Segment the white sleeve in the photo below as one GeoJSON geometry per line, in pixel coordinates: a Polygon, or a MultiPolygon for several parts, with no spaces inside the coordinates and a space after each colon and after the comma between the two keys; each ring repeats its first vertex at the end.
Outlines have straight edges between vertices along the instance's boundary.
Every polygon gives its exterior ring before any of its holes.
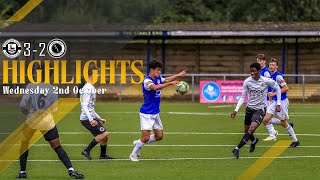
{"type": "Polygon", "coordinates": [[[160,75],[161,81],[163,84],[165,80],[165,78],[164,78],[161,76],[160,75]]]}
{"type": "Polygon", "coordinates": [[[268,79],[267,84],[267,85],[275,90],[277,94],[276,93],[277,97],[277,105],[281,105],[281,90],[280,86],[276,83],[277,82],[271,79],[268,79]]]}
{"type": "MultiPolygon", "coordinates": [[[[30,94],[26,93],[27,94],[24,94],[21,100],[20,105],[21,110],[23,111],[27,110],[27,105],[30,99],[30,94]]],[[[26,88],[30,89],[31,88],[29,83],[26,88]]]]}
{"type": "Polygon", "coordinates": [[[143,82],[144,88],[149,91],[150,91],[150,86],[155,83],[151,82],[153,81],[149,79],[145,79],[143,82]]]}
{"type": "Polygon", "coordinates": [[[246,82],[245,80],[243,87],[242,94],[240,98],[234,111],[238,112],[238,111],[244,102],[245,99],[248,91],[248,88],[246,84],[246,82]]]}
{"type": "Polygon", "coordinates": [[[267,70],[264,74],[264,77],[269,78],[271,77],[271,75],[267,70]]]}
{"type": "Polygon", "coordinates": [[[83,93],[81,96],[81,106],[83,110],[87,117],[88,117],[89,121],[92,121],[93,120],[92,116],[91,116],[89,111],[88,106],[90,100],[91,94],[89,93],[83,93]]]}
{"type": "Polygon", "coordinates": [[[276,78],[277,83],[282,87],[285,85],[286,85],[286,83],[284,79],[281,75],[277,75],[276,78]]]}
{"type": "Polygon", "coordinates": [[[95,119],[101,119],[101,118],[94,110],[95,119]]]}

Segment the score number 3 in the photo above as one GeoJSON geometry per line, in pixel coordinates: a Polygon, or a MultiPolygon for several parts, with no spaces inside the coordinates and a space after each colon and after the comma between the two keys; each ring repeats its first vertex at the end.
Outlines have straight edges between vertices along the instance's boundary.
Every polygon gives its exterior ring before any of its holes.
{"type": "MultiPolygon", "coordinates": [[[[25,57],[29,57],[31,55],[31,44],[30,42],[26,42],[25,44],[24,42],[24,49],[25,47],[24,55],[25,57]]],[[[42,53],[44,52],[46,45],[46,43],[41,42],[37,45],[39,45],[39,47],[41,50],[39,54],[40,57],[44,57],[46,55],[42,53]]],[[[33,50],[32,51],[33,52],[37,52],[37,50],[35,49],[33,50]]]]}

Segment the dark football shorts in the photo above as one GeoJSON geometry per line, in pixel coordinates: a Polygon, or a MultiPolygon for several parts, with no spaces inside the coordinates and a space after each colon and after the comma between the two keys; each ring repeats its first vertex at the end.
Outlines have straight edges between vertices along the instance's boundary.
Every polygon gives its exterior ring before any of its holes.
{"type": "MultiPolygon", "coordinates": [[[[45,140],[48,141],[55,140],[53,139],[59,138],[58,129],[57,131],[56,125],[55,127],[45,133],[44,136],[45,140]]],[[[46,131],[40,131],[43,133],[46,131]]]]}
{"type": "Polygon", "coordinates": [[[245,118],[244,124],[247,125],[251,125],[252,122],[256,122],[260,125],[266,113],[264,112],[266,112],[266,108],[262,109],[260,109],[256,110],[248,107],[246,107],[245,118]]]}
{"type": "Polygon", "coordinates": [[[82,120],[81,122],[83,126],[91,132],[93,136],[96,136],[105,132],[106,130],[100,122],[98,120],[98,124],[95,126],[94,127],[91,125],[89,120],[82,120]]]}
{"type": "MultiPolygon", "coordinates": [[[[57,138],[59,138],[59,134],[56,126],[53,127],[53,128],[48,131],[46,130],[40,130],[44,137],[46,141],[50,141],[53,140],[57,138]]],[[[25,124],[23,131],[24,136],[30,139],[31,139],[33,135],[37,130],[35,129],[30,128],[29,126],[25,124]]]]}

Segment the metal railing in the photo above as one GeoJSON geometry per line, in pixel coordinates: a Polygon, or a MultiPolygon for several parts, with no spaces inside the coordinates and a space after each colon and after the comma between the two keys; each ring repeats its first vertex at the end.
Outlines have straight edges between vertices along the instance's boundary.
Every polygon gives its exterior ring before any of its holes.
{"type": "MultiPolygon", "coordinates": [[[[243,80],[250,76],[250,74],[187,74],[184,78],[180,79],[189,83],[190,85],[191,99],[189,99],[193,102],[195,102],[196,95],[200,95],[195,91],[198,90],[195,85],[199,85],[201,79],[202,80],[243,80]]],[[[320,88],[320,75],[316,74],[285,74],[284,77],[289,86],[293,84],[300,84],[302,85],[301,94],[302,98],[302,102],[304,103],[306,99],[306,85],[311,84],[319,84],[319,90],[320,88]]],[[[135,77],[135,78],[139,77],[135,74],[126,74],[127,84],[122,84],[120,83],[120,79],[121,75],[119,74],[115,74],[116,80],[116,84],[112,85],[107,84],[107,88],[111,86],[116,87],[118,96],[118,101],[121,102],[124,100],[123,90],[129,86],[130,86],[130,77],[135,77]]],[[[175,74],[164,74],[161,76],[165,77],[170,76],[175,74]]],[[[69,74],[66,76],[71,77],[75,75],[69,74]]],[[[0,78],[2,79],[2,74],[0,74],[0,78]]],[[[111,76],[109,74],[105,76],[107,77],[111,76]]],[[[320,96],[320,91],[319,93],[319,98],[320,96]]]]}
{"type": "MultiPolygon", "coordinates": [[[[248,76],[249,78],[250,74],[188,74],[181,80],[185,80],[190,83],[191,100],[194,104],[195,100],[195,96],[200,94],[196,94],[195,90],[196,90],[195,86],[199,84],[200,80],[245,80],[248,76]]],[[[301,84],[302,86],[301,94],[302,98],[302,102],[304,103],[306,99],[306,84],[319,84],[319,91],[320,89],[320,75],[316,74],[286,74],[285,73],[284,78],[289,86],[292,84],[301,84]],[[308,81],[308,78],[312,78],[312,80],[308,81]]],[[[122,92],[123,92],[124,85],[120,84],[119,85],[119,102],[123,101],[123,96],[122,92]]],[[[170,76],[175,74],[164,74],[161,76],[165,77],[170,76]]],[[[134,74],[128,74],[126,76],[128,77],[133,76],[137,76],[134,74]]],[[[117,77],[120,77],[120,74],[116,74],[117,77]]]]}

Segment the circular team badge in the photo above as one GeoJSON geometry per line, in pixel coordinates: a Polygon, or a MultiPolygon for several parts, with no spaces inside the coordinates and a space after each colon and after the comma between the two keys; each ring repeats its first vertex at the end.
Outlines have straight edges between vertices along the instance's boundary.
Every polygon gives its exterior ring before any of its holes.
{"type": "Polygon", "coordinates": [[[47,50],[48,52],[51,57],[56,58],[60,58],[64,56],[67,50],[67,48],[66,43],[62,40],[57,38],[52,40],[48,43],[47,50]]]}
{"type": "Polygon", "coordinates": [[[105,131],[104,127],[100,127],[100,130],[101,132],[105,131]]]}
{"type": "Polygon", "coordinates": [[[205,84],[202,90],[203,97],[208,101],[215,101],[219,98],[220,94],[221,90],[220,92],[220,86],[213,82],[209,82],[205,84]]]}
{"type": "Polygon", "coordinates": [[[15,58],[19,56],[21,52],[22,49],[21,46],[20,42],[15,39],[11,38],[4,42],[3,47],[2,45],[4,55],[9,58],[15,58]]]}

